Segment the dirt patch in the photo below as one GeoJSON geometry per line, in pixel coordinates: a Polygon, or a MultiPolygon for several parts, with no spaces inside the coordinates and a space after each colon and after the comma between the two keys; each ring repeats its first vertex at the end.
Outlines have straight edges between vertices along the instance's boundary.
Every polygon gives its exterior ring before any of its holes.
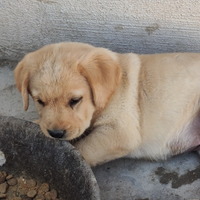
{"type": "Polygon", "coordinates": [[[171,182],[171,187],[174,188],[178,188],[182,186],[183,185],[190,184],[199,179],[200,177],[200,166],[196,167],[197,168],[193,170],[189,170],[184,174],[180,175],[175,171],[168,171],[164,168],[159,166],[155,172],[156,175],[160,177],[159,178],[160,183],[165,184],[169,184],[167,183],[171,182]]]}
{"type": "Polygon", "coordinates": [[[152,24],[149,26],[145,28],[145,30],[148,34],[149,35],[150,35],[157,30],[159,30],[160,26],[159,24],[155,23],[153,24],[152,24]]]}
{"type": "Polygon", "coordinates": [[[0,59],[0,67],[10,67],[8,68],[14,69],[16,66],[18,62],[19,61],[14,60],[0,59]]]}

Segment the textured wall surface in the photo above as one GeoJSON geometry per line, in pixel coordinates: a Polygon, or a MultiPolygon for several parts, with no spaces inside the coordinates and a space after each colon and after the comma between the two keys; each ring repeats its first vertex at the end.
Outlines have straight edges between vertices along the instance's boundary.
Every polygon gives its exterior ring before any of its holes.
{"type": "Polygon", "coordinates": [[[0,0],[0,59],[7,59],[18,60],[26,53],[37,49],[46,44],[64,41],[73,41],[86,42],[98,46],[106,47],[118,52],[127,52],[131,51],[139,53],[154,53],[163,52],[186,51],[193,52],[200,51],[200,1],[196,0],[141,0],[139,1],[129,0],[40,0],[0,0]]]}

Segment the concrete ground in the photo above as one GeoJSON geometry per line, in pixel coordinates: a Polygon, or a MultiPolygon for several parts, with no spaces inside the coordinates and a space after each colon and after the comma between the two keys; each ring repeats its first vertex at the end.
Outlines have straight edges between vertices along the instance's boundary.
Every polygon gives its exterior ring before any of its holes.
{"type": "MultiPolygon", "coordinates": [[[[154,162],[141,160],[123,159],[116,160],[97,167],[93,169],[100,188],[102,200],[163,200],[161,199],[170,200],[195,200],[200,199],[200,159],[198,153],[189,153],[184,155],[178,156],[166,161],[154,162]]],[[[37,114],[31,99],[30,100],[30,106],[27,112],[23,111],[22,99],[14,84],[13,71],[16,65],[16,62],[6,60],[0,61],[0,115],[13,116],[28,120],[33,120],[37,119],[37,114]]]]}

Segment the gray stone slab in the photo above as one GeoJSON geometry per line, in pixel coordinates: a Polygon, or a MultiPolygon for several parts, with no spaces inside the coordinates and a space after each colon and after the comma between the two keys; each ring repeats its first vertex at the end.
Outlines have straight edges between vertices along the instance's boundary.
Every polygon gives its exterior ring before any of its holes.
{"type": "Polygon", "coordinates": [[[135,200],[139,199],[152,200],[179,200],[200,199],[200,162],[199,157],[197,153],[188,153],[164,161],[160,161],[156,162],[140,160],[128,159],[120,159],[97,167],[93,170],[100,188],[101,192],[101,200],[135,200]]]}

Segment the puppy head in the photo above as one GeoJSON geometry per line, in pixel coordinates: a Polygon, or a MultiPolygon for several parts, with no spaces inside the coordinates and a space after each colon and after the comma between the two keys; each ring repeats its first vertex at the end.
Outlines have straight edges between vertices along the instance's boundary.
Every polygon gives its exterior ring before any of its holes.
{"type": "Polygon", "coordinates": [[[47,46],[35,52],[28,54],[18,65],[15,70],[15,76],[16,86],[22,95],[24,103],[24,109],[28,110],[28,95],[31,95],[36,105],[40,118],[39,124],[45,135],[70,140],[77,138],[84,133],[84,132],[90,125],[94,112],[103,110],[116,90],[121,78],[121,68],[114,53],[102,48],[96,48],[89,45],[77,43],[61,43],[47,46]]]}

